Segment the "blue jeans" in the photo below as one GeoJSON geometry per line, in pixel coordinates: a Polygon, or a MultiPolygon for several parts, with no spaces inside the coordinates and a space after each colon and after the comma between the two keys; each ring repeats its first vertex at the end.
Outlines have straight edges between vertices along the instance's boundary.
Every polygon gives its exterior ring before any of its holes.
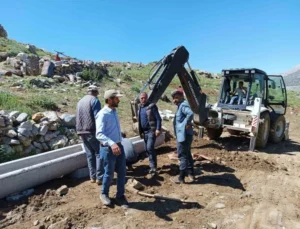
{"type": "Polygon", "coordinates": [[[194,175],[194,171],[193,169],[194,163],[191,152],[191,146],[193,139],[193,135],[186,135],[186,137],[185,141],[181,142],[177,142],[177,149],[178,157],[180,161],[180,167],[179,165],[180,171],[184,171],[185,174],[190,174],[194,175]]]}
{"type": "Polygon", "coordinates": [[[83,134],[82,133],[81,138],[83,142],[86,154],[89,171],[90,175],[90,179],[94,179],[101,180],[103,175],[102,174],[102,169],[101,169],[99,153],[100,145],[99,141],[96,139],[95,134],[83,134]]]}
{"type": "Polygon", "coordinates": [[[102,191],[101,189],[102,194],[104,194],[108,195],[111,182],[114,176],[114,172],[118,173],[117,174],[117,193],[116,198],[123,196],[125,194],[126,172],[126,160],[123,146],[120,143],[118,144],[121,150],[121,154],[117,156],[113,154],[113,153],[110,147],[106,146],[101,146],[100,153],[100,161],[104,168],[104,174],[102,184],[102,191]]]}
{"type": "Polygon", "coordinates": [[[144,139],[146,152],[149,159],[150,164],[150,168],[152,169],[156,169],[157,167],[157,157],[155,149],[155,145],[156,137],[155,133],[152,131],[146,131],[148,132],[144,132],[144,139]]]}
{"type": "Polygon", "coordinates": [[[243,97],[241,96],[234,96],[231,98],[230,105],[233,105],[235,101],[236,102],[238,100],[237,104],[239,105],[243,103],[242,102],[243,97]]]}

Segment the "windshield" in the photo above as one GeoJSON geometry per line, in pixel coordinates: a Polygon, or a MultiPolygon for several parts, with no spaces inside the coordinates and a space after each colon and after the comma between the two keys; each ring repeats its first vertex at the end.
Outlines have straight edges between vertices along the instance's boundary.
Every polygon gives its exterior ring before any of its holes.
{"type": "Polygon", "coordinates": [[[242,105],[243,106],[254,105],[254,99],[258,97],[264,99],[264,75],[255,73],[254,76],[250,77],[249,74],[231,75],[224,77],[222,90],[219,102],[221,104],[226,104],[226,106],[234,106],[238,105],[238,106],[242,105]]]}
{"type": "Polygon", "coordinates": [[[220,99],[220,103],[232,105],[239,105],[246,104],[246,100],[250,85],[248,78],[248,76],[244,77],[243,75],[239,76],[233,76],[225,77],[223,83],[223,87],[220,99]]]}

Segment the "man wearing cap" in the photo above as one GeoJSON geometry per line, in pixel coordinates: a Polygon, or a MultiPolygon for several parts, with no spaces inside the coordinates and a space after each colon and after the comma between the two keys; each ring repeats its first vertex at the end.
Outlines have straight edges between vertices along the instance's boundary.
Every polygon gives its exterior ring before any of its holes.
{"type": "Polygon", "coordinates": [[[98,139],[97,141],[95,134],[96,134],[95,115],[100,111],[101,107],[101,103],[97,97],[99,93],[97,86],[91,85],[88,89],[88,93],[79,101],[77,105],[76,118],[76,129],[77,133],[81,138],[83,142],[87,158],[87,161],[90,175],[90,179],[92,183],[101,184],[101,173],[100,164],[99,149],[100,145],[98,139]]]}
{"type": "Polygon", "coordinates": [[[177,90],[172,93],[173,103],[177,106],[177,110],[173,121],[174,131],[176,136],[177,142],[177,149],[178,157],[180,161],[180,172],[179,176],[171,179],[171,181],[177,184],[183,183],[185,182],[185,178],[187,175],[192,183],[194,181],[194,177],[193,160],[191,152],[191,145],[193,138],[193,129],[192,127],[193,113],[188,103],[184,98],[183,92],[177,90]]]}
{"type": "Polygon", "coordinates": [[[126,162],[125,154],[124,149],[121,143],[122,140],[121,131],[118,115],[116,109],[120,101],[119,99],[122,95],[117,91],[112,89],[105,92],[104,95],[105,102],[106,104],[96,116],[96,138],[100,141],[101,145],[100,154],[100,160],[101,164],[104,168],[104,172],[102,184],[102,188],[100,198],[104,205],[110,205],[111,201],[109,197],[109,188],[115,172],[117,173],[117,187],[116,202],[123,207],[126,208],[128,207],[128,203],[125,196],[126,162]]]}
{"type": "Polygon", "coordinates": [[[140,99],[140,103],[138,115],[138,120],[140,137],[144,139],[146,152],[149,158],[150,166],[149,174],[153,175],[152,176],[156,174],[157,164],[157,158],[154,145],[155,145],[156,137],[160,134],[161,130],[161,118],[157,108],[156,104],[148,102],[148,97],[147,93],[143,92],[142,92],[139,97],[140,99]]]}

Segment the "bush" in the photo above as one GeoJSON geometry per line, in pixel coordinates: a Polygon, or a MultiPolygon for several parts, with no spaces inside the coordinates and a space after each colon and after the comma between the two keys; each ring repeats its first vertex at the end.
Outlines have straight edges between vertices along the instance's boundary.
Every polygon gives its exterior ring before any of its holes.
{"type": "Polygon", "coordinates": [[[106,74],[107,76],[107,72],[102,69],[90,69],[84,68],[82,72],[78,75],[84,80],[87,81],[91,80],[94,81],[98,81],[102,80],[102,79],[106,74]]]}
{"type": "Polygon", "coordinates": [[[40,96],[36,97],[30,97],[28,100],[27,105],[33,108],[39,108],[37,107],[43,108],[47,110],[54,110],[54,111],[58,109],[58,108],[57,104],[53,101],[52,100],[52,99],[47,96],[40,96]]]}

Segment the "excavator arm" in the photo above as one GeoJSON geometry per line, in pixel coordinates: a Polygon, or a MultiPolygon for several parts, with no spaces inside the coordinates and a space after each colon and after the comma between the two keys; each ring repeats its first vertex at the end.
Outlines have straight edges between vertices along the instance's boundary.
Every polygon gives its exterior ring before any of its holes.
{"type": "MultiPolygon", "coordinates": [[[[194,124],[203,126],[207,118],[208,109],[206,109],[206,95],[202,93],[200,85],[192,68],[189,73],[184,66],[188,61],[189,57],[189,53],[184,46],[179,46],[171,51],[171,53],[164,57],[158,64],[155,70],[152,75],[142,89],[141,92],[144,91],[147,86],[150,85],[150,89],[148,100],[151,103],[157,103],[176,74],[177,74],[180,80],[181,84],[191,108],[194,113],[194,124]]],[[[131,106],[133,119],[133,123],[138,122],[137,118],[138,102],[138,95],[133,102],[131,100],[131,106]]]]}

